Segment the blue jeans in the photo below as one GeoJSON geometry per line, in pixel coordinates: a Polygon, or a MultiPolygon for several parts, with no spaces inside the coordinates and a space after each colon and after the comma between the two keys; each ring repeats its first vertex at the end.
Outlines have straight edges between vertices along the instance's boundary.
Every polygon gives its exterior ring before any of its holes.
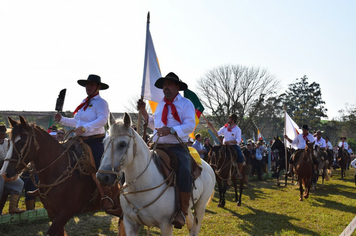
{"type": "Polygon", "coordinates": [[[191,158],[189,153],[187,153],[186,149],[182,146],[177,145],[177,146],[167,148],[170,150],[174,153],[175,153],[178,159],[177,183],[177,187],[178,186],[180,191],[183,192],[191,192],[192,181],[191,170],[191,158]]]}
{"type": "Polygon", "coordinates": [[[244,161],[244,157],[242,153],[241,149],[239,145],[230,145],[230,147],[231,147],[236,151],[237,155],[237,163],[243,163],[244,161]]]}
{"type": "Polygon", "coordinates": [[[101,137],[97,138],[90,138],[86,140],[83,140],[85,143],[89,145],[92,151],[96,166],[96,170],[98,170],[99,169],[102,155],[103,155],[104,149],[103,141],[104,137],[101,137]]]}
{"type": "MultiPolygon", "coordinates": [[[[22,174],[21,179],[22,179],[24,183],[24,187],[23,187],[25,191],[25,200],[32,200],[36,198],[27,194],[28,191],[33,191],[37,189],[37,188],[30,177],[29,172],[27,171],[22,174]]],[[[35,180],[35,183],[38,184],[38,176],[36,175],[34,176],[35,180]]]]}

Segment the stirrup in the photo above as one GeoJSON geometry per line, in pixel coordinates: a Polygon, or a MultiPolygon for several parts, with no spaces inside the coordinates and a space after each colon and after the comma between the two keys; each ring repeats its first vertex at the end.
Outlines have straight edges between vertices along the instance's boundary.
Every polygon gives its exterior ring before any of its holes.
{"type": "Polygon", "coordinates": [[[171,222],[174,226],[176,228],[181,229],[184,225],[186,222],[186,218],[183,213],[182,211],[179,212],[174,213],[174,215],[172,217],[171,222]],[[174,222],[178,216],[178,214],[182,214],[181,215],[183,218],[184,222],[181,222],[184,224],[180,225],[182,224],[177,225],[179,224],[175,224],[179,222],[174,222]]]}
{"type": "Polygon", "coordinates": [[[242,175],[239,173],[236,174],[236,179],[239,179],[237,180],[242,179],[242,175]]]}

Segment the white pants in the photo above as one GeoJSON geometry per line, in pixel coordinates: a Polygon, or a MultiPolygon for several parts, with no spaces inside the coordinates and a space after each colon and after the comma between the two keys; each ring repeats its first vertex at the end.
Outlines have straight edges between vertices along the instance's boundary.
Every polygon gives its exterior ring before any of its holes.
{"type": "Polygon", "coordinates": [[[0,178],[0,196],[1,198],[5,185],[9,190],[10,188],[11,194],[16,194],[18,195],[22,193],[24,183],[21,178],[19,178],[13,181],[9,182],[5,181],[1,175],[0,178]]]}

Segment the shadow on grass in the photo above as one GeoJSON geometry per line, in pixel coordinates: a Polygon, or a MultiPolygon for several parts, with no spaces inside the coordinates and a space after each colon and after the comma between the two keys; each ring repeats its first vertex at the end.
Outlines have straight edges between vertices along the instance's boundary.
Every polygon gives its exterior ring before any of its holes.
{"type": "Polygon", "coordinates": [[[293,235],[313,235],[317,236],[321,234],[317,233],[308,229],[297,226],[289,221],[295,220],[299,220],[299,219],[292,217],[287,216],[283,214],[272,213],[265,211],[259,210],[249,206],[244,206],[252,212],[248,214],[240,214],[234,211],[227,209],[226,210],[231,212],[233,216],[237,217],[243,222],[238,227],[244,232],[250,235],[281,235],[285,232],[293,232],[293,235]]]}
{"type": "Polygon", "coordinates": [[[315,202],[313,202],[310,204],[316,207],[322,207],[331,209],[346,213],[346,212],[350,213],[354,213],[355,211],[353,207],[351,207],[348,205],[334,201],[331,201],[324,198],[318,197],[314,197],[315,202]]]}

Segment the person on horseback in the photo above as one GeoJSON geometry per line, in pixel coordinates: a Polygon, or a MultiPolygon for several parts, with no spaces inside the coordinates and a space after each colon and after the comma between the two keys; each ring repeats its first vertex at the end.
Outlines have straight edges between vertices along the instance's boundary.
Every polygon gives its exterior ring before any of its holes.
{"type": "MultiPolygon", "coordinates": [[[[101,82],[101,76],[90,74],[86,80],[78,80],[77,82],[80,86],[85,87],[87,96],[77,108],[73,111],[74,118],[63,117],[60,113],[56,113],[54,119],[63,125],[71,127],[75,127],[74,132],[77,136],[80,136],[83,140],[91,149],[94,159],[96,167],[96,171],[99,168],[102,155],[103,155],[104,149],[103,141],[105,137],[105,126],[107,123],[109,115],[109,107],[107,101],[102,98],[99,94],[99,91],[108,89],[110,85],[101,82]]],[[[102,204],[102,207],[107,213],[118,216],[122,214],[121,208],[117,208],[115,211],[111,209],[112,204],[105,198],[102,204]]],[[[112,187],[102,187],[106,195],[113,199],[114,197],[118,195],[119,191],[117,185],[112,187]]]]}
{"type": "Polygon", "coordinates": [[[146,110],[146,104],[140,99],[137,104],[137,109],[142,112],[142,114],[149,127],[154,131],[154,142],[158,142],[158,145],[163,145],[177,155],[178,161],[177,184],[179,190],[180,204],[180,209],[172,216],[172,224],[177,228],[181,228],[185,223],[185,219],[188,214],[190,195],[192,186],[191,165],[191,159],[190,155],[187,151],[187,147],[183,146],[181,142],[187,143],[189,139],[189,134],[193,132],[195,127],[195,109],[193,103],[188,99],[182,96],[179,92],[188,88],[187,84],[181,81],[175,73],[171,72],[164,77],[159,78],[155,83],[155,87],[163,90],[164,98],[159,102],[153,115],[149,116],[146,110]]]}
{"type": "Polygon", "coordinates": [[[108,103],[99,95],[99,91],[108,89],[110,87],[106,84],[101,82],[101,78],[97,75],[92,74],[88,76],[87,80],[78,80],[77,83],[82,86],[86,88],[87,98],[83,100],[81,104],[75,109],[74,113],[74,118],[70,118],[64,117],[59,113],[55,113],[55,121],[56,121],[66,126],[75,127],[74,133],[84,139],[82,140],[90,146],[95,160],[96,168],[99,168],[100,164],[101,157],[104,151],[103,141],[105,134],[105,126],[108,120],[109,114],[109,110],[108,103]]]}
{"type": "MultiPolygon", "coordinates": [[[[20,209],[18,207],[18,202],[20,198],[22,191],[24,183],[22,179],[20,178],[15,179],[17,180],[9,181],[5,181],[3,177],[0,174],[0,215],[2,215],[2,211],[4,206],[7,199],[7,194],[4,198],[2,197],[3,193],[5,187],[10,190],[10,197],[9,212],[10,214],[17,213],[21,213],[25,211],[20,209]]],[[[4,124],[0,125],[0,170],[2,166],[8,150],[10,145],[9,140],[5,137],[7,136],[6,132],[7,130],[6,126],[4,124]]]]}
{"type": "MultiPolygon", "coordinates": [[[[319,146],[319,151],[320,155],[325,159],[323,160],[327,160],[327,155],[326,151],[327,145],[326,147],[326,142],[321,136],[323,131],[317,130],[315,134],[316,135],[315,139],[315,143],[314,146],[319,146]]],[[[314,157],[313,159],[314,165],[314,169],[317,169],[318,163],[318,162],[314,157]]]]}
{"type": "Polygon", "coordinates": [[[308,125],[304,124],[302,127],[302,133],[297,135],[295,139],[293,140],[292,140],[286,135],[284,135],[285,139],[287,139],[290,143],[295,144],[297,145],[298,149],[291,157],[290,160],[289,165],[289,169],[287,173],[285,174],[291,177],[293,176],[293,170],[294,164],[296,164],[301,153],[305,150],[306,142],[314,142],[315,140],[314,136],[313,135],[309,133],[309,130],[308,125]]]}
{"type": "Polygon", "coordinates": [[[341,140],[338,145],[339,149],[341,148],[342,149],[346,151],[348,158],[349,160],[350,158],[350,153],[348,151],[349,147],[347,142],[346,141],[346,137],[344,136],[339,139],[341,140]]]}
{"type": "Polygon", "coordinates": [[[236,151],[237,155],[237,160],[238,168],[237,179],[242,179],[242,174],[241,176],[243,166],[244,158],[239,143],[240,145],[241,139],[241,130],[237,125],[237,116],[236,114],[233,114],[229,115],[227,123],[217,131],[215,129],[213,125],[208,121],[207,122],[208,126],[213,129],[213,132],[218,134],[219,136],[224,135],[223,143],[226,145],[229,145],[236,151]]]}

